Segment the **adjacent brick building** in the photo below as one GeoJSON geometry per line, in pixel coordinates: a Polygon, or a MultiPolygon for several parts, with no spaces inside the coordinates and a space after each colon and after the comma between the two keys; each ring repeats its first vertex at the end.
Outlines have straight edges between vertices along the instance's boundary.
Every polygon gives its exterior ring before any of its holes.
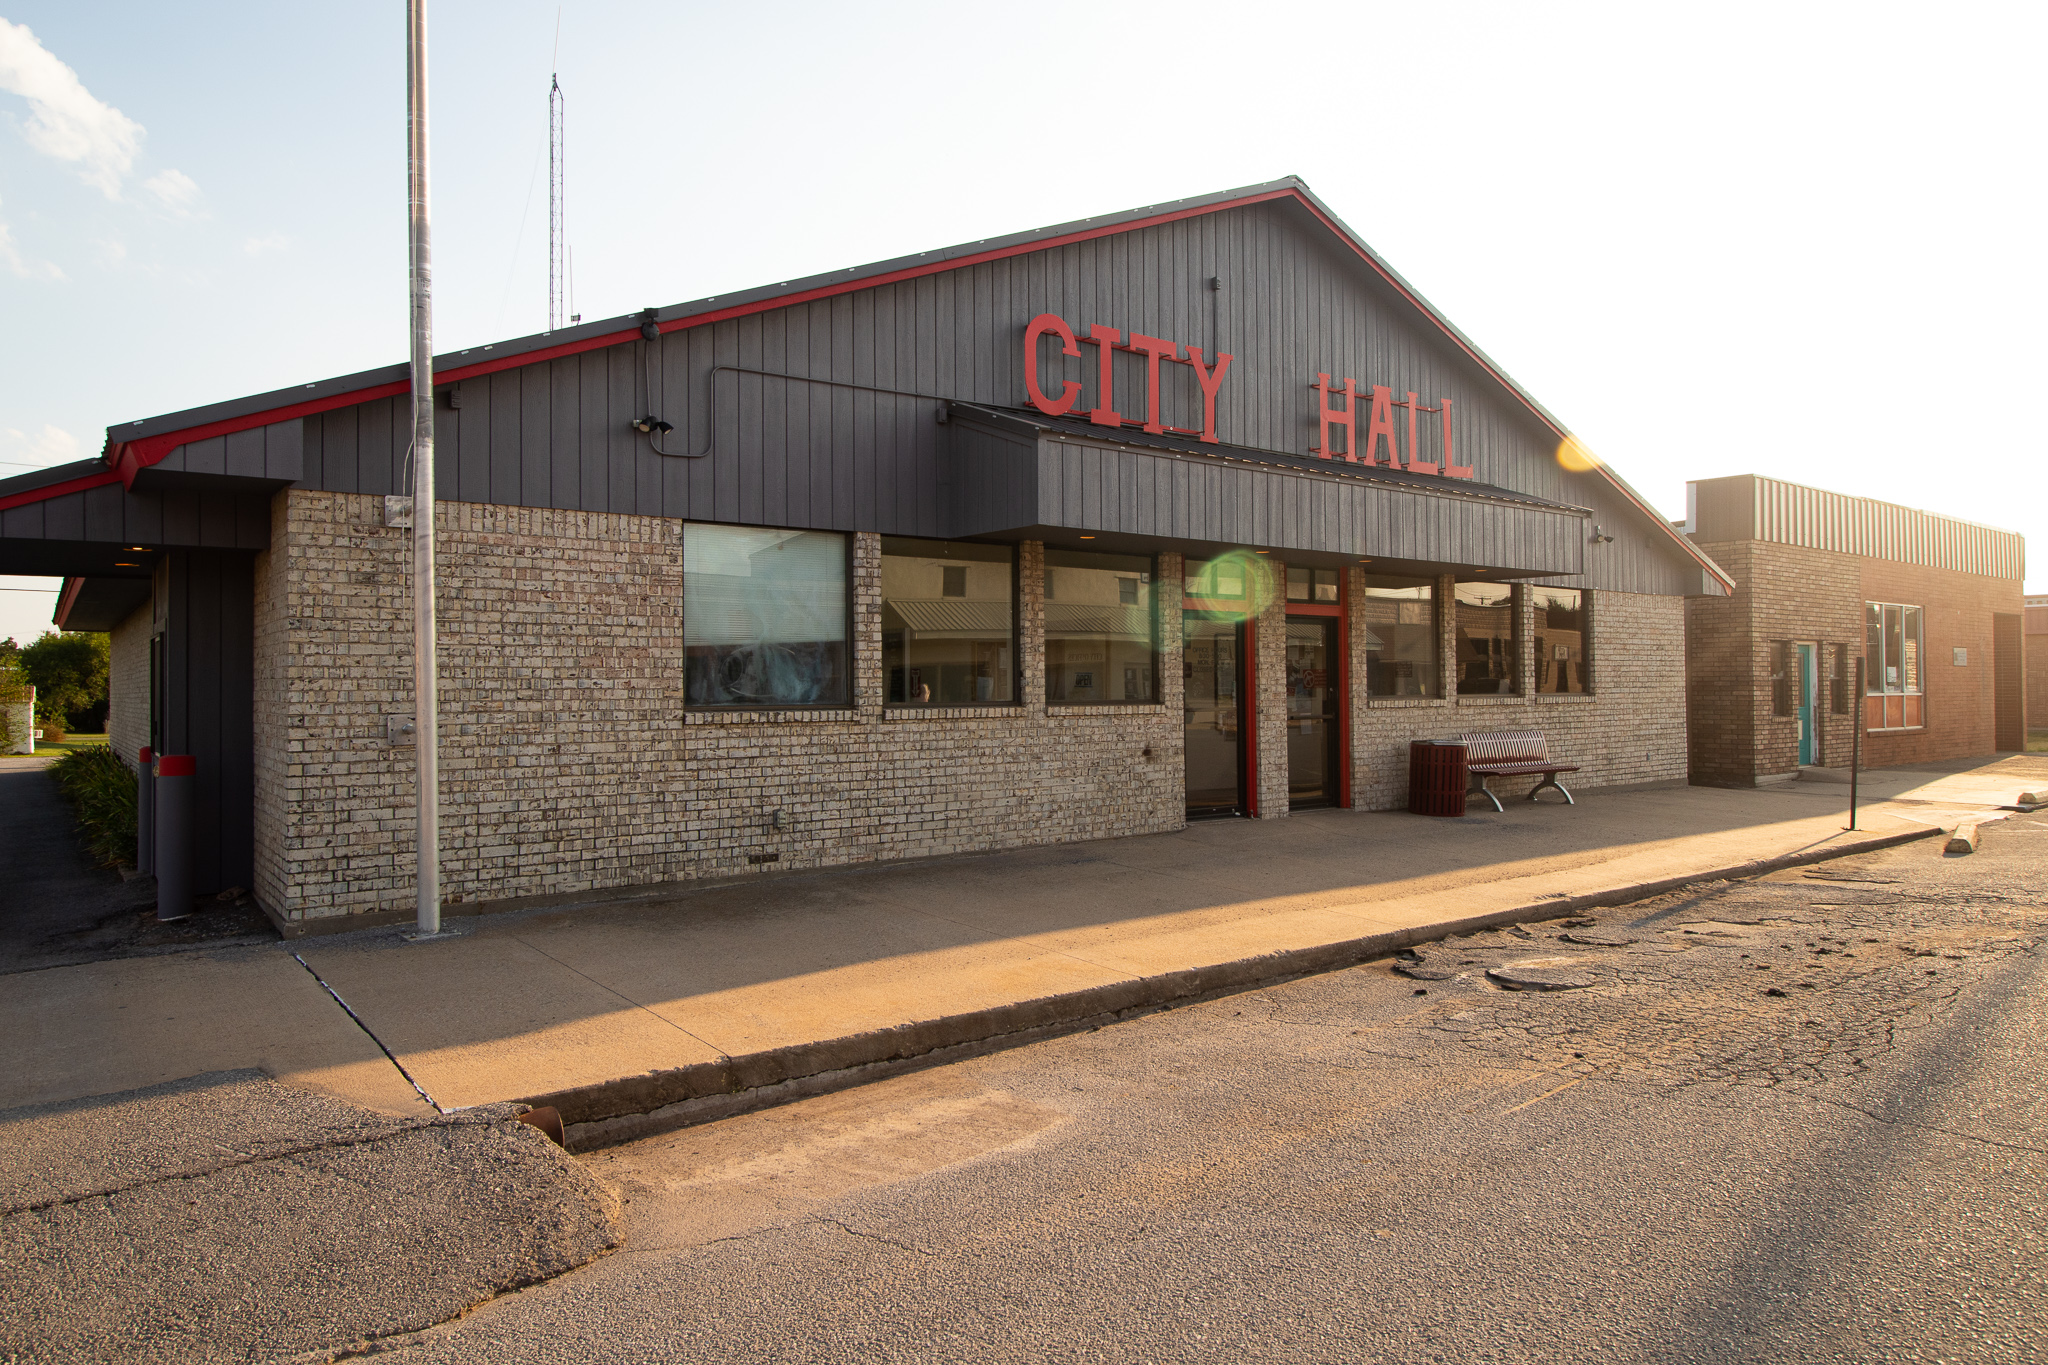
{"type": "Polygon", "coordinates": [[[1692,781],[1707,785],[1745,786],[1796,774],[1801,766],[1849,767],[1859,715],[1863,725],[1863,765],[1869,767],[1978,755],[2023,747],[2027,709],[2020,685],[2023,540],[2015,534],[1907,508],[1753,476],[1736,476],[1689,484],[1686,533],[1737,581],[1732,596],[1689,599],[1686,609],[1686,675],[1692,781]],[[1864,696],[1854,695],[1857,660],[1865,661],[1864,696]]]}
{"type": "MultiPolygon", "coordinates": [[[[1588,787],[1685,780],[1685,600],[1729,591],[1729,576],[1602,465],[1558,459],[1566,431],[1292,179],[443,355],[435,369],[443,894],[469,904],[1175,829],[1195,815],[1279,818],[1304,809],[1401,806],[1411,740],[1535,725],[1588,787]]],[[[0,484],[0,571],[68,573],[67,625],[114,631],[115,743],[198,757],[200,888],[245,885],[288,930],[411,915],[414,780],[406,506],[407,379],[396,367],[110,428],[104,459],[0,484]]]]}

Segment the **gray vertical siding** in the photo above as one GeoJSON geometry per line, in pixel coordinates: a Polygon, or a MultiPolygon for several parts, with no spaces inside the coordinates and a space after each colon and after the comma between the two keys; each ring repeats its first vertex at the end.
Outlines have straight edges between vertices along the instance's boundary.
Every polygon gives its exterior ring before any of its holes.
{"type": "MultiPolygon", "coordinates": [[[[1698,567],[1600,478],[1565,471],[1555,459],[1555,439],[1524,407],[1295,202],[1273,200],[670,332],[657,342],[651,393],[645,342],[636,341],[461,381],[460,407],[440,406],[437,475],[444,498],[766,524],[948,535],[959,495],[929,395],[1007,408],[1023,404],[1022,333],[1031,316],[1051,311],[1082,332],[1093,322],[1234,354],[1219,411],[1219,435],[1225,443],[1304,455],[1318,435],[1311,381],[1319,371],[1455,404],[1458,456],[1481,480],[1552,501],[1588,507],[1617,540],[1583,556],[1587,584],[1650,592],[1697,591],[1698,567]],[[627,422],[649,410],[676,425],[667,442],[706,459],[663,459],[627,422]]],[[[399,397],[305,419],[304,478],[311,485],[367,494],[398,491],[407,401],[399,397]]],[[[1318,486],[1289,478],[1239,493],[1268,543],[1280,543],[1279,527],[1316,525],[1319,539],[1343,540],[1347,507],[1304,504],[1318,486]]],[[[1166,421],[1184,427],[1199,423],[1198,393],[1188,366],[1165,365],[1166,421]]],[[[1146,399],[1143,357],[1119,353],[1113,364],[1118,410],[1141,417],[1146,399]]],[[[1082,344],[1083,357],[1049,364],[1048,388],[1062,375],[1083,381],[1083,405],[1095,402],[1095,348],[1082,344]]],[[[1185,492],[1169,483],[1096,488],[1106,505],[1185,492]]],[[[1440,455],[1436,418],[1419,423],[1421,453],[1440,455]]],[[[1451,519],[1455,503],[1415,513],[1451,519]]],[[[1405,447],[1406,413],[1396,409],[1396,425],[1405,447]]]]}
{"type": "Polygon", "coordinates": [[[253,559],[246,554],[175,550],[166,555],[157,579],[165,653],[163,752],[197,756],[194,820],[195,886],[202,893],[253,884],[253,559]]]}

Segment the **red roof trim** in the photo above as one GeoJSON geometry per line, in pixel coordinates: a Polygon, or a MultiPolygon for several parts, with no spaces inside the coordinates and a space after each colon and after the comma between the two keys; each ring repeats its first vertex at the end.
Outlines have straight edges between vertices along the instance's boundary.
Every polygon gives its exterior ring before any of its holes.
{"type": "MultiPolygon", "coordinates": [[[[1301,203],[1412,305],[1432,320],[1447,337],[1477,365],[1516,398],[1540,422],[1563,440],[1572,435],[1528,399],[1521,390],[1459,335],[1437,313],[1402,284],[1366,248],[1304,196],[1296,195],[1301,203]]],[[[1734,579],[1676,530],[1600,460],[1594,456],[1595,471],[1731,592],[1736,586],[1734,579]]]]}
{"type": "Polygon", "coordinates": [[[61,629],[68,629],[66,621],[84,585],[85,579],[78,577],[70,577],[65,579],[56,608],[53,614],[53,623],[61,629]]]}
{"type": "MultiPolygon", "coordinates": [[[[1300,198],[1294,190],[1277,190],[1224,202],[1002,247],[826,285],[788,295],[756,300],[658,324],[663,332],[678,331],[819,299],[1174,221],[1278,198],[1300,198]]],[[[159,462],[180,445],[409,392],[409,381],[388,382],[191,427],[115,443],[105,457],[129,488],[139,470],[159,462]]],[[[548,347],[436,370],[436,384],[454,382],[629,342],[640,337],[637,327],[548,347]]]]}
{"type": "MultiPolygon", "coordinates": [[[[876,275],[860,276],[787,295],[751,301],[658,324],[664,334],[865,289],[1269,201],[1287,199],[1303,206],[1409,303],[1429,319],[1463,353],[1518,400],[1541,424],[1563,439],[1570,435],[1382,264],[1375,255],[1301,191],[1290,187],[938,260],[876,275]]],[[[108,450],[108,462],[116,468],[124,485],[130,487],[138,470],[158,462],[178,445],[409,392],[409,381],[393,381],[301,403],[118,444],[108,450]]],[[[631,341],[640,334],[636,328],[435,371],[435,383],[455,382],[631,341]]],[[[1735,581],[1596,458],[1595,470],[1618,492],[1729,590],[1735,581]]]]}
{"type": "Polygon", "coordinates": [[[121,481],[120,476],[112,471],[78,477],[55,484],[0,497],[0,512],[69,494],[121,481]]]}

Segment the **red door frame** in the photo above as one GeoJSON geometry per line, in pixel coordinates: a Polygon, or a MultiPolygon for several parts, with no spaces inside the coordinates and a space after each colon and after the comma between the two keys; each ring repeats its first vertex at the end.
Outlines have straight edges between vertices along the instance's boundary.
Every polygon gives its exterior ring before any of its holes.
{"type": "Polygon", "coordinates": [[[1348,575],[1339,574],[1339,601],[1335,604],[1285,603],[1287,615],[1335,618],[1337,638],[1332,669],[1337,695],[1338,729],[1338,785],[1336,806],[1349,809],[1353,805],[1352,782],[1351,686],[1348,575]]]}

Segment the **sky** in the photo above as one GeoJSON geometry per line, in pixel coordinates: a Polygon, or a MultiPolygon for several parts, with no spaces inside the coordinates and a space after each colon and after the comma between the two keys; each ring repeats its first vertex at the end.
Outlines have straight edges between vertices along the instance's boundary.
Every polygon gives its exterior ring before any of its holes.
{"type": "MultiPolygon", "coordinates": [[[[1683,516],[1686,480],[1749,472],[1899,502],[2048,539],[2048,467],[2039,430],[2048,278],[2041,248],[2044,6],[1976,4],[1119,4],[657,4],[431,0],[429,13],[436,343],[444,351],[542,330],[546,321],[546,96],[552,71],[567,92],[567,224],[578,312],[592,319],[1294,174],[1668,517],[1683,516]]],[[[403,360],[406,342],[403,4],[0,3],[0,475],[98,454],[109,424],[403,360]]],[[[0,579],[0,634],[29,639],[47,625],[53,595],[0,579]]]]}

